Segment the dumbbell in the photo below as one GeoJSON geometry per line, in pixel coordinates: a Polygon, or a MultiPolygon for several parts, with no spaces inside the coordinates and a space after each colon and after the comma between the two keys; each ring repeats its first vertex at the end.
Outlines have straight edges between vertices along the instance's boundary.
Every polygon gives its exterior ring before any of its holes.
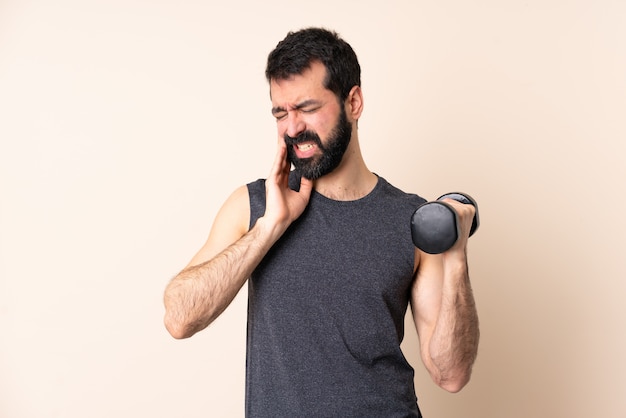
{"type": "Polygon", "coordinates": [[[460,234],[460,226],[457,213],[451,205],[441,200],[449,198],[465,204],[470,204],[474,206],[476,210],[469,236],[473,235],[479,225],[478,207],[475,201],[468,195],[456,192],[446,194],[440,197],[435,201],[428,202],[421,205],[416,209],[411,218],[411,231],[413,242],[420,250],[430,254],[439,254],[444,252],[451,248],[457,240],[460,234]]]}

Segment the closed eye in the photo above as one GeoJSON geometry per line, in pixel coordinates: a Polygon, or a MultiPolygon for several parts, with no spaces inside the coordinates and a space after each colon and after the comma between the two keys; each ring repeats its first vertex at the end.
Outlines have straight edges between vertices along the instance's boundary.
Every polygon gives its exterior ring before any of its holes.
{"type": "Polygon", "coordinates": [[[319,109],[322,105],[322,103],[316,100],[306,100],[302,102],[295,106],[295,109],[303,112],[304,113],[312,113],[319,109]]]}
{"type": "Polygon", "coordinates": [[[277,119],[275,120],[280,120],[284,119],[287,115],[288,113],[285,109],[279,108],[273,108],[272,111],[272,115],[277,119]]]}
{"type": "Polygon", "coordinates": [[[304,107],[299,109],[301,112],[306,113],[312,113],[318,110],[321,106],[316,106],[312,107],[304,107]]]}

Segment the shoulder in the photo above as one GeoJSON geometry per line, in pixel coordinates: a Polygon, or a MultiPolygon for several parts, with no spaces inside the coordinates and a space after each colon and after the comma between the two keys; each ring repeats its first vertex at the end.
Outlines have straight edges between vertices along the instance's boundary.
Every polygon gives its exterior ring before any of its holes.
{"type": "Polygon", "coordinates": [[[200,264],[209,260],[243,236],[248,230],[247,226],[249,221],[250,213],[248,194],[246,186],[241,186],[234,190],[222,205],[217,214],[214,220],[207,240],[203,246],[192,259],[187,266],[188,267],[200,264]]]}
{"type": "Polygon", "coordinates": [[[248,219],[247,228],[251,229],[257,220],[259,218],[264,215],[266,206],[266,200],[265,179],[259,179],[246,185],[248,212],[249,214],[248,219]]]}
{"type": "Polygon", "coordinates": [[[265,179],[261,178],[246,184],[246,189],[247,189],[249,193],[253,193],[259,191],[265,192],[265,179]]]}
{"type": "Polygon", "coordinates": [[[225,225],[229,228],[235,229],[240,235],[246,232],[250,215],[249,192],[247,186],[241,186],[236,188],[226,200],[219,211],[214,224],[225,225]]]}
{"type": "Polygon", "coordinates": [[[417,194],[413,193],[409,193],[404,191],[388,182],[385,178],[379,176],[379,184],[378,186],[382,192],[388,197],[398,201],[399,202],[403,202],[410,206],[414,206],[415,208],[422,203],[426,202],[426,199],[417,194]]]}

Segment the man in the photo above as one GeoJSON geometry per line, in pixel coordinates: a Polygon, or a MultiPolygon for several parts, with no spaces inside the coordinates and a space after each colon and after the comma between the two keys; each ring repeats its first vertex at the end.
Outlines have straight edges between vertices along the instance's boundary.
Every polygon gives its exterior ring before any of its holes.
{"type": "Polygon", "coordinates": [[[246,388],[246,415],[253,417],[365,417],[420,416],[413,381],[413,370],[399,349],[404,333],[404,316],[410,301],[420,344],[421,357],[433,380],[448,391],[457,392],[468,382],[477,351],[478,321],[467,269],[466,245],[475,208],[449,200],[460,216],[462,233],[454,247],[440,255],[430,255],[417,250],[411,242],[410,217],[423,198],[402,192],[368,170],[360,151],[357,127],[363,108],[359,63],[353,49],[335,33],[315,27],[288,34],[269,55],[266,72],[278,135],[277,154],[268,177],[236,189],[218,212],[207,241],[184,270],[171,281],[165,290],[166,328],[176,338],[187,338],[206,327],[225,310],[247,280],[249,287],[246,388]]]}

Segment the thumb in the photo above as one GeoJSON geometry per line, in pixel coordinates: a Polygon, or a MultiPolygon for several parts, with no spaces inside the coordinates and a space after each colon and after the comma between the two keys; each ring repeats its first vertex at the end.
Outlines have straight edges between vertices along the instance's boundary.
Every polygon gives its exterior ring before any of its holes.
{"type": "Polygon", "coordinates": [[[311,194],[313,187],[313,181],[304,177],[301,177],[300,182],[300,186],[299,193],[308,200],[311,194]]]}

